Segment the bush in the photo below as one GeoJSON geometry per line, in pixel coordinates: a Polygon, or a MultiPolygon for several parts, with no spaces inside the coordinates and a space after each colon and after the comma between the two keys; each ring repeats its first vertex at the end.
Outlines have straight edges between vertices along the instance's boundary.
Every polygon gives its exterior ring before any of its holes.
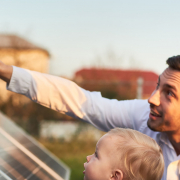
{"type": "Polygon", "coordinates": [[[84,173],[83,175],[84,167],[83,165],[85,161],[86,163],[86,156],[94,153],[96,144],[97,143],[95,140],[87,139],[81,140],[77,137],[75,136],[72,140],[68,142],[55,139],[47,140],[49,139],[38,139],[38,141],[42,144],[50,151],[60,159],[67,165],[70,167],[71,171],[71,176],[70,180],[83,180],[84,178],[84,173]]]}

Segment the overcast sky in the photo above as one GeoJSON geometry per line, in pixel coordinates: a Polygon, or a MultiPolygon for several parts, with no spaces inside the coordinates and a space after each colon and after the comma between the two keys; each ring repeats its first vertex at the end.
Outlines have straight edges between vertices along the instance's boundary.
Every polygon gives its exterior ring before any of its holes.
{"type": "Polygon", "coordinates": [[[139,0],[134,1],[130,0],[66,0],[0,0],[0,33],[15,33],[48,50],[51,54],[50,69],[50,74],[62,75],[71,77],[75,71],[83,67],[100,66],[114,68],[138,68],[144,70],[151,70],[160,74],[166,66],[165,62],[168,57],[180,54],[180,0],[153,0],[149,1],[139,0]]]}

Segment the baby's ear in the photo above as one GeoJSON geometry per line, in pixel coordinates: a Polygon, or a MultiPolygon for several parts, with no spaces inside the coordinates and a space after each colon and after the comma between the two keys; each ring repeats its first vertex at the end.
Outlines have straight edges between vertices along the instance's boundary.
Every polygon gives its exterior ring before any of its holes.
{"type": "Polygon", "coordinates": [[[111,175],[110,180],[123,180],[123,173],[120,169],[116,169],[116,171],[115,169],[111,175]]]}

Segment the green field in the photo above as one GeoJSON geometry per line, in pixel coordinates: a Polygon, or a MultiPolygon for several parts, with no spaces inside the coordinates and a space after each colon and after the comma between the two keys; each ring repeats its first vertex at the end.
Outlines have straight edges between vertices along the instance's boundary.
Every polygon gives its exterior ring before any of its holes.
{"type": "Polygon", "coordinates": [[[83,138],[87,140],[78,139],[76,136],[75,138],[71,139],[71,141],[70,142],[66,142],[62,140],[52,139],[51,140],[45,139],[38,139],[38,141],[42,144],[50,151],[59,158],[66,164],[70,167],[71,171],[71,176],[70,180],[82,180],[85,178],[84,177],[83,173],[84,169],[83,165],[85,161],[86,163],[86,156],[94,153],[95,148],[96,144],[96,141],[88,138],[83,138]]]}

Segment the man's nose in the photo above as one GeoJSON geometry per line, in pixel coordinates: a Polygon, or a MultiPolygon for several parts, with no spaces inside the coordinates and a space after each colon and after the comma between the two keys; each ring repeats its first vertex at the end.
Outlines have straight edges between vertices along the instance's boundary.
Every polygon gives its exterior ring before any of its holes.
{"type": "Polygon", "coordinates": [[[148,101],[149,104],[154,104],[152,105],[159,106],[160,104],[160,93],[159,89],[158,89],[154,91],[149,98],[148,101]]]}

